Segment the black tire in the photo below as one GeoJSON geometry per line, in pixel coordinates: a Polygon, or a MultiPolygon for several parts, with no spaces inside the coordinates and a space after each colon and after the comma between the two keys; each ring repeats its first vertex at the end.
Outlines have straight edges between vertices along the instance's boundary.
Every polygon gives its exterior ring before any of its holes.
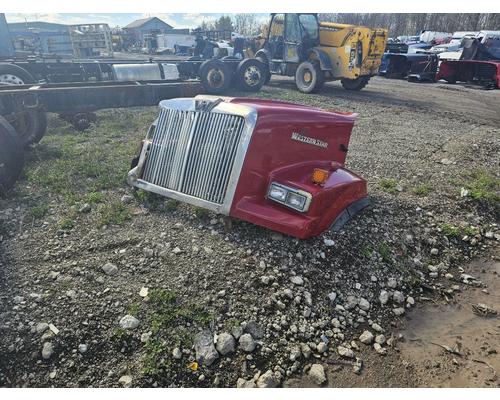
{"type": "Polygon", "coordinates": [[[325,80],[323,71],[320,68],[320,64],[316,61],[303,61],[297,68],[295,76],[295,83],[297,88],[300,92],[308,94],[311,93],[316,93],[320,91],[324,85],[325,80]]]}
{"type": "Polygon", "coordinates": [[[238,86],[241,90],[249,92],[257,92],[261,89],[265,82],[266,78],[269,73],[267,65],[257,59],[250,59],[241,60],[236,69],[235,78],[238,86]]]}
{"type": "Polygon", "coordinates": [[[370,76],[362,76],[355,79],[346,79],[348,78],[341,79],[341,83],[344,88],[344,89],[348,90],[357,91],[363,89],[368,83],[370,79],[370,76]]]}
{"type": "Polygon", "coordinates": [[[271,78],[271,75],[269,63],[267,59],[267,58],[260,56],[255,58],[266,65],[267,65],[267,74],[264,81],[264,85],[267,85],[269,82],[271,78]]]}
{"type": "Polygon", "coordinates": [[[24,163],[24,159],[23,148],[18,136],[13,128],[4,118],[0,116],[0,196],[3,196],[14,184],[18,178],[22,170],[24,163]]]}
{"type": "Polygon", "coordinates": [[[16,65],[7,63],[0,63],[0,82],[13,85],[31,84],[35,83],[35,79],[29,72],[22,68],[16,65]]]}
{"type": "Polygon", "coordinates": [[[207,93],[217,95],[225,93],[230,86],[232,73],[228,66],[218,59],[211,59],[202,63],[199,70],[199,75],[202,83],[207,93]]]}
{"type": "Polygon", "coordinates": [[[47,126],[47,117],[45,111],[41,110],[32,110],[28,109],[20,114],[16,120],[11,123],[20,139],[21,143],[25,147],[39,142],[45,133],[47,126]]]}

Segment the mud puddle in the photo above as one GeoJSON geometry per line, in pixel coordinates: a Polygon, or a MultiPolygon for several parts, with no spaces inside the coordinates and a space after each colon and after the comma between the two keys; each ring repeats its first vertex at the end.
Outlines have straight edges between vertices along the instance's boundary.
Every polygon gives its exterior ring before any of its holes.
{"type": "Polygon", "coordinates": [[[486,262],[476,261],[466,268],[467,273],[479,279],[487,287],[483,288],[464,287],[455,304],[445,305],[425,306],[411,313],[406,327],[402,332],[406,340],[399,344],[401,357],[422,368],[422,374],[429,386],[446,387],[467,387],[498,386],[498,374],[500,370],[500,319],[494,315],[478,315],[473,312],[473,305],[482,303],[500,312],[500,262],[486,262]]]}
{"type": "MultiPolygon", "coordinates": [[[[464,267],[465,272],[481,282],[480,286],[460,285],[461,291],[450,304],[424,303],[410,313],[404,325],[397,333],[403,333],[404,339],[385,356],[380,356],[364,345],[360,356],[363,360],[364,367],[360,375],[355,375],[349,365],[339,365],[338,361],[332,360],[330,365],[324,364],[329,387],[500,387],[500,316],[480,316],[473,312],[473,305],[483,303],[500,313],[500,261],[478,260],[464,267]]],[[[305,375],[303,378],[287,380],[284,387],[313,387],[317,386],[305,375]]]]}

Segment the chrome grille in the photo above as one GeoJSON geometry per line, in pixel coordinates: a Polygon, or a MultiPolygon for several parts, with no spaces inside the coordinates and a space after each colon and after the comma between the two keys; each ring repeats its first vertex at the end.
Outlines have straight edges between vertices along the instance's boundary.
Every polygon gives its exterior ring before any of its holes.
{"type": "Polygon", "coordinates": [[[216,112],[190,111],[179,110],[170,108],[162,108],[151,140],[151,144],[144,167],[142,179],[149,183],[218,204],[223,203],[240,139],[246,122],[242,116],[216,112]]]}

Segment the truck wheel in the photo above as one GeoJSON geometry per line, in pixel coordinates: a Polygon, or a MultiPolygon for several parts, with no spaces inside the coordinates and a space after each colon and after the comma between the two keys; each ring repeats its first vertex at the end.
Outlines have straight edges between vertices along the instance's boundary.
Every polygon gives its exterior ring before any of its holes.
{"type": "Polygon", "coordinates": [[[4,63],[0,63],[0,83],[11,85],[20,85],[36,83],[33,77],[29,72],[22,68],[14,64],[4,63]]]}
{"type": "Polygon", "coordinates": [[[214,95],[222,94],[229,88],[231,81],[231,72],[228,66],[221,61],[216,59],[211,59],[202,63],[199,70],[199,75],[202,83],[205,89],[208,94],[216,94],[214,95]]]}
{"type": "Polygon", "coordinates": [[[236,71],[235,77],[239,88],[244,91],[251,92],[255,92],[259,91],[264,84],[268,73],[267,65],[256,59],[245,59],[238,64],[236,71]]]}
{"type": "Polygon", "coordinates": [[[25,147],[39,142],[45,133],[47,126],[47,117],[45,111],[41,110],[31,110],[29,109],[23,112],[11,123],[17,133],[23,146],[25,147]]]}
{"type": "Polygon", "coordinates": [[[256,57],[256,59],[260,61],[266,65],[267,67],[267,73],[265,77],[264,85],[267,85],[269,82],[271,78],[271,74],[269,64],[266,58],[262,57],[256,57]]]}
{"type": "Polygon", "coordinates": [[[0,196],[4,195],[14,184],[18,178],[22,170],[24,162],[24,158],[22,145],[14,129],[4,118],[0,116],[0,196]]]}
{"type": "Polygon", "coordinates": [[[345,90],[352,90],[354,91],[363,89],[368,83],[371,77],[367,76],[362,76],[355,79],[341,79],[341,83],[345,90]]]}
{"type": "Polygon", "coordinates": [[[295,78],[295,82],[297,87],[300,92],[305,93],[315,93],[321,90],[325,82],[324,78],[324,74],[320,67],[318,62],[314,61],[303,61],[298,67],[296,71],[295,78]]]}

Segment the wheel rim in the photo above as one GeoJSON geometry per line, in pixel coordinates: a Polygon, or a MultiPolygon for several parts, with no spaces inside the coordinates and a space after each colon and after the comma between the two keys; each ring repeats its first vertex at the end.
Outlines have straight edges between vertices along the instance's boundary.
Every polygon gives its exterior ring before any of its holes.
{"type": "Polygon", "coordinates": [[[10,74],[4,74],[0,75],[0,83],[3,83],[13,85],[24,85],[24,81],[20,78],[17,76],[10,74]]]}
{"type": "Polygon", "coordinates": [[[211,87],[215,88],[219,88],[223,87],[224,83],[224,75],[223,73],[220,69],[216,68],[210,70],[207,75],[207,79],[211,87]]]}
{"type": "Polygon", "coordinates": [[[304,83],[308,84],[309,85],[312,81],[312,73],[308,70],[306,70],[303,75],[303,79],[304,83]]]}
{"type": "Polygon", "coordinates": [[[245,83],[249,86],[254,86],[258,85],[261,79],[261,76],[260,69],[255,66],[251,66],[246,69],[244,73],[244,77],[245,83]]]}

